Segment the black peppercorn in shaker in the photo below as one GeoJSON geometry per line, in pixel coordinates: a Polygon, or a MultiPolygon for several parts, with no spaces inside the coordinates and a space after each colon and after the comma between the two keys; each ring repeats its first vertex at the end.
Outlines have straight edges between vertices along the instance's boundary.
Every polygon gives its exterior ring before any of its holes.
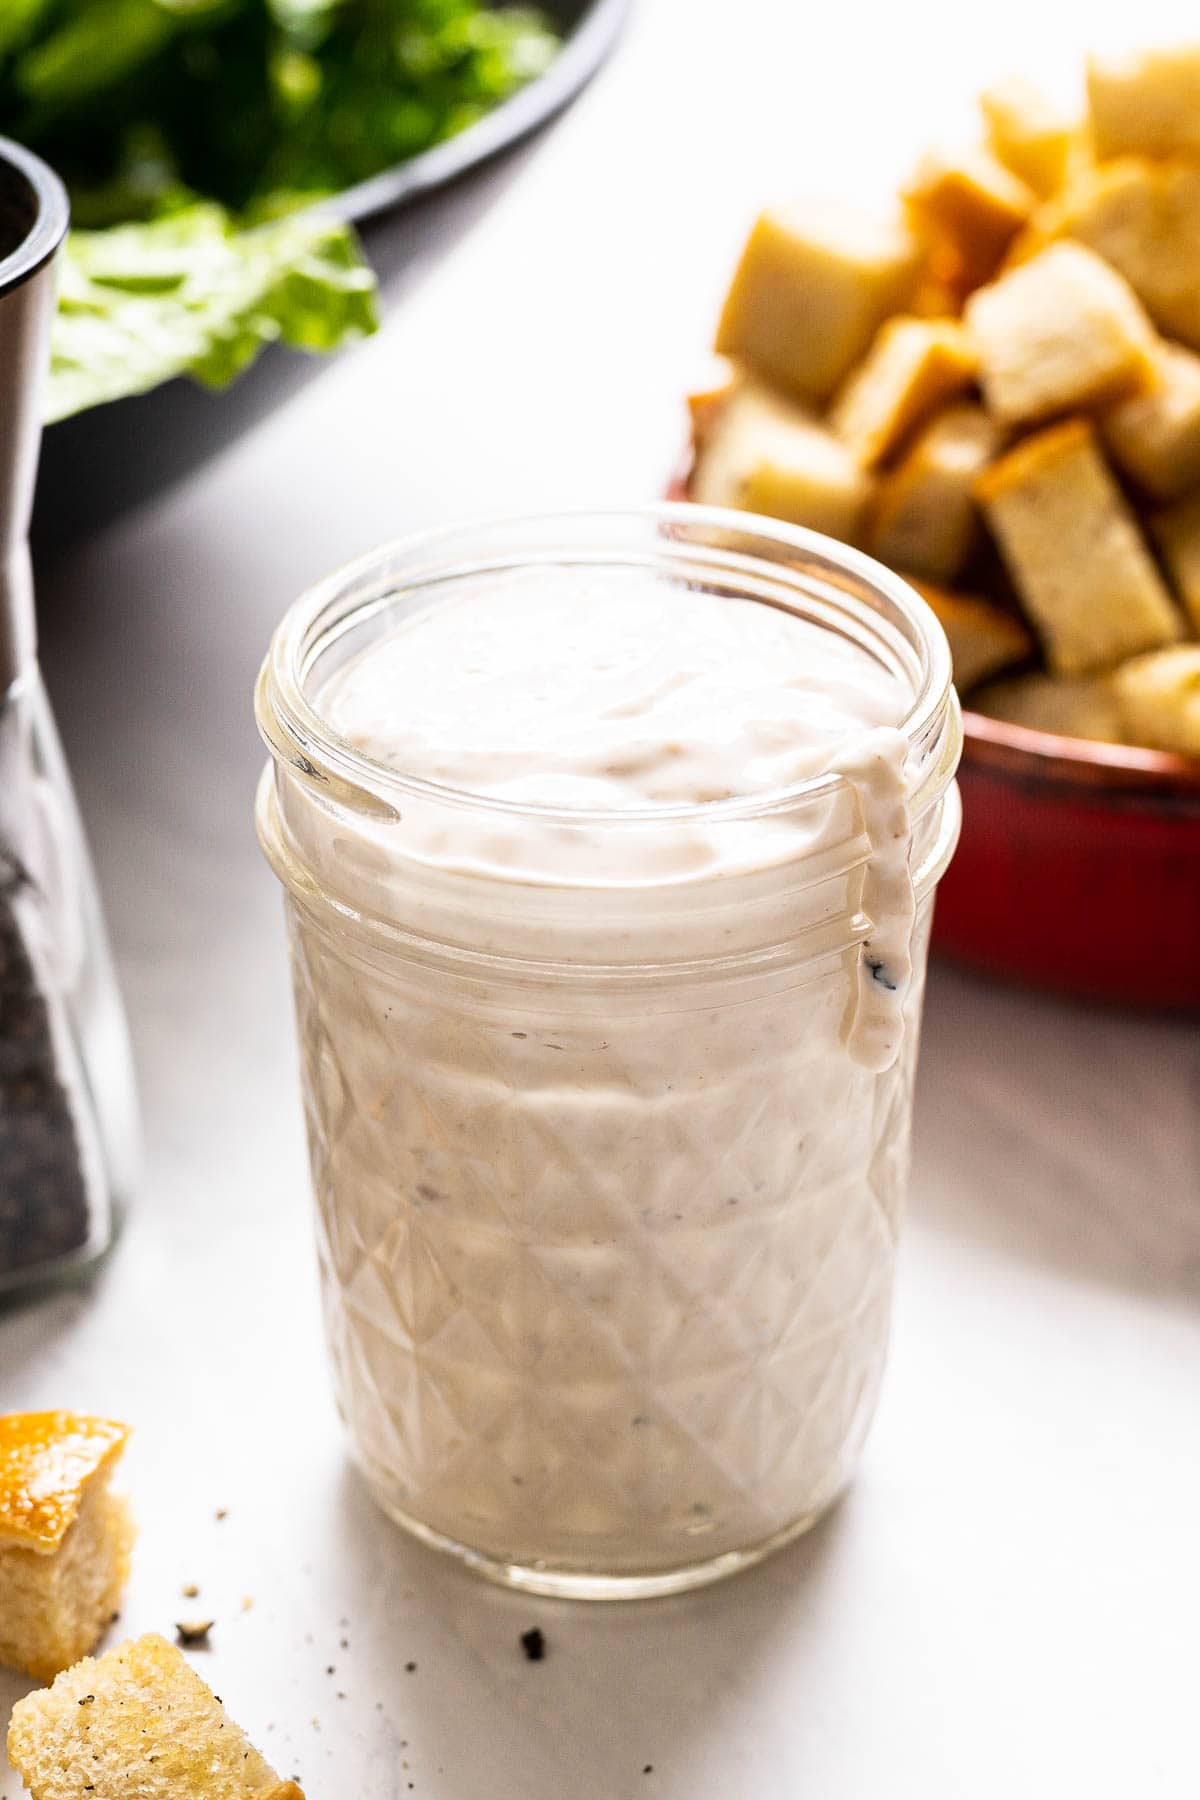
{"type": "Polygon", "coordinates": [[[87,1267],[108,1245],[135,1159],[136,1119],[126,1033],[75,803],[39,671],[27,535],[40,432],[40,404],[54,296],[54,262],[69,221],[66,196],[54,173],[28,152],[0,138],[0,1296],[30,1283],[87,1267]]]}

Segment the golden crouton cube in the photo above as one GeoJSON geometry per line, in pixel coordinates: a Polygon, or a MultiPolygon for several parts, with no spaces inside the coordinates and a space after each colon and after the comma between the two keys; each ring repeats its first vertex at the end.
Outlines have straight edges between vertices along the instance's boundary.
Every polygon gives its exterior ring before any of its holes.
{"type": "Polygon", "coordinates": [[[1011,241],[998,272],[1001,276],[1027,263],[1064,235],[1059,226],[1059,209],[1062,203],[1060,195],[1038,209],[1030,221],[1011,241]]]}
{"type": "Polygon", "coordinates": [[[979,98],[990,150],[1001,163],[1036,194],[1045,197],[1059,189],[1066,175],[1074,134],[1071,122],[1033,83],[1015,75],[990,87],[979,98]]]}
{"type": "Polygon", "coordinates": [[[726,358],[713,355],[705,379],[698,383],[687,395],[687,403],[692,433],[693,444],[698,446],[707,436],[721,409],[734,392],[738,379],[736,369],[726,358]]]}
{"type": "Polygon", "coordinates": [[[862,355],[883,319],[903,307],[917,280],[920,248],[899,222],[880,220],[847,206],[816,202],[803,202],[762,213],[744,247],[718,326],[716,350],[744,360],[803,399],[824,402],[862,355]]]}
{"type": "Polygon", "coordinates": [[[1163,342],[1156,352],[1154,385],[1111,406],[1100,415],[1100,428],[1107,450],[1122,471],[1156,499],[1172,500],[1200,482],[1200,356],[1181,346],[1163,342]]]}
{"type": "Polygon", "coordinates": [[[843,443],[800,406],[758,384],[746,382],[723,406],[700,449],[690,489],[691,497],[701,504],[738,508],[802,525],[842,540],[857,542],[869,493],[869,478],[843,443]]]}
{"type": "Polygon", "coordinates": [[[962,312],[963,293],[956,279],[957,267],[952,258],[948,267],[939,269],[934,260],[929,258],[908,303],[908,310],[911,315],[921,318],[944,319],[957,319],[962,312]]]}
{"type": "Polygon", "coordinates": [[[128,1577],[134,1529],[127,1500],[110,1489],[111,1478],[129,1435],[128,1427],[110,1420],[59,1411],[0,1415],[0,1661],[46,1682],[94,1648],[113,1615],[128,1577]]]}
{"type": "Polygon", "coordinates": [[[1150,521],[1152,532],[1175,590],[1196,628],[1200,633],[1200,494],[1193,494],[1156,514],[1150,521]]]}
{"type": "Polygon", "coordinates": [[[7,1740],[8,1756],[29,1790],[30,1800],[232,1800],[305,1800],[296,1782],[280,1778],[225,1711],[221,1702],[175,1647],[152,1633],[119,1645],[97,1659],[87,1657],[58,1676],[51,1687],[30,1693],[14,1707],[7,1740]]]}
{"type": "Polygon", "coordinates": [[[1000,419],[1012,424],[1039,421],[1061,412],[1110,400],[1147,386],[1153,378],[1156,338],[1144,311],[1127,283],[1095,254],[1076,244],[1055,244],[970,297],[965,318],[979,355],[980,379],[988,405],[1000,419]]]}
{"type": "Polygon", "coordinates": [[[1182,162],[1153,163],[1139,157],[1124,157],[1077,175],[1063,192],[1034,218],[1032,231],[1045,237],[1069,237],[1089,246],[1124,276],[1162,332],[1200,350],[1200,166],[1182,162]]]}
{"type": "Polygon", "coordinates": [[[975,487],[1019,594],[1042,639],[1050,667],[1062,675],[1098,671],[1136,653],[1169,643],[1180,637],[1182,623],[1137,524],[1099,450],[1093,428],[1083,420],[1069,420],[1023,441],[983,472],[975,487]]]}
{"type": "Polygon", "coordinates": [[[866,468],[882,462],[926,415],[970,386],[975,372],[975,356],[963,327],[952,320],[928,320],[902,316],[884,322],[864,360],[850,375],[832,404],[828,422],[866,468]]]}
{"type": "Polygon", "coordinates": [[[914,580],[912,584],[930,607],[943,627],[950,647],[954,680],[960,694],[964,694],[1001,669],[1032,658],[1035,647],[1031,636],[1019,619],[975,595],[956,592],[926,581],[914,580]]]}
{"type": "Polygon", "coordinates": [[[920,432],[898,465],[882,477],[869,513],[867,541],[872,554],[889,565],[936,582],[951,581],[958,575],[974,547],[978,529],[978,512],[973,490],[977,479],[1000,447],[1001,430],[980,405],[965,403],[940,412],[920,432]]]}
{"type": "Polygon", "coordinates": [[[963,293],[991,277],[1011,239],[1032,213],[1037,200],[1032,190],[986,150],[969,150],[962,153],[930,152],[921,162],[903,197],[912,225],[944,272],[953,275],[963,293]]]}
{"type": "Polygon", "coordinates": [[[1087,89],[1090,127],[1097,156],[1103,160],[1133,152],[1158,157],[1200,155],[1200,42],[1173,48],[1153,48],[1112,57],[1091,57],[1087,66],[1087,89]]]}
{"type": "Polygon", "coordinates": [[[1112,681],[1123,736],[1129,743],[1200,758],[1200,643],[1187,643],[1139,656],[1119,667],[1113,674],[1112,681]]]}
{"type": "Polygon", "coordinates": [[[1122,734],[1110,675],[1065,678],[1035,671],[986,684],[971,695],[971,710],[1005,722],[1053,734],[1110,743],[1120,743],[1122,734]]]}

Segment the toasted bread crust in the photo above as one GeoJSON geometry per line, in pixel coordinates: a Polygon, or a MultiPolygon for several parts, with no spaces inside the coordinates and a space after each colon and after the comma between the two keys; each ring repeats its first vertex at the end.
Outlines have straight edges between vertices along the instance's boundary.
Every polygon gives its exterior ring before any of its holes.
{"type": "Polygon", "coordinates": [[[77,1516],[86,1485],[121,1454],[129,1435],[129,1427],[113,1421],[61,1411],[0,1415],[0,1545],[16,1545],[47,1555],[55,1553],[77,1516]]]}

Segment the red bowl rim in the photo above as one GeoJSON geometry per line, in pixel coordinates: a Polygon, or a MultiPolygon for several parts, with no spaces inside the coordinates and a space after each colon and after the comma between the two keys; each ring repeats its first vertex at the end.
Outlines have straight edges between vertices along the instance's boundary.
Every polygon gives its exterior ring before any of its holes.
{"type": "Polygon", "coordinates": [[[1178,754],[1059,735],[1034,727],[1024,726],[986,716],[964,705],[964,762],[973,767],[1012,775],[1023,780],[1087,790],[1200,798],[1200,760],[1178,754]]]}

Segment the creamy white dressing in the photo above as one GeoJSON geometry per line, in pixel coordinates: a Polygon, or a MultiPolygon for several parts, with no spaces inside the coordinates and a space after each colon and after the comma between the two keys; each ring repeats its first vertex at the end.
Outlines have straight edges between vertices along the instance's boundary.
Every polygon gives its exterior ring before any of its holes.
{"type": "MultiPolygon", "coordinates": [[[[587,574],[553,569],[502,576],[419,612],[355,657],[321,692],[320,711],[339,734],[377,761],[458,790],[538,805],[596,810],[681,806],[767,794],[828,770],[834,751],[876,726],[898,726],[910,699],[900,681],[850,640],[775,607],[620,572],[587,574]]],[[[462,857],[486,862],[484,848],[464,835],[462,857]]]]}
{"type": "MultiPolygon", "coordinates": [[[[355,657],[323,690],[320,708],[335,731],[363,754],[413,776],[463,792],[538,807],[608,813],[762,799],[824,773],[838,773],[851,788],[870,850],[861,898],[872,932],[864,943],[855,1002],[847,1017],[847,1048],[864,1066],[881,1071],[899,1052],[913,915],[903,718],[910,698],[901,680],[848,639],[778,608],[623,572],[570,573],[552,569],[500,578],[419,612],[355,657]]],[[[514,822],[465,809],[439,815],[427,830],[416,811],[409,850],[445,867],[502,876],[519,865],[522,877],[587,878],[597,834],[563,830],[531,813],[514,822]]],[[[622,840],[624,876],[633,882],[776,865],[809,849],[809,821],[774,817],[716,832],[702,815],[672,820],[622,840]]]]}
{"type": "Polygon", "coordinates": [[[405,1523],[506,1565],[634,1579],[763,1546],[811,1521],[845,1483],[869,1419],[884,1354],[930,896],[914,912],[904,734],[909,688],[851,639],[768,605],[620,572],[554,568],[461,587],[384,631],[328,679],[314,698],[331,731],[365,757],[483,804],[408,790],[392,815],[341,812],[299,783],[280,786],[281,819],[310,880],[343,910],[294,909],[293,943],[328,1320],[343,1409],[375,1493],[405,1523]],[[417,947],[394,959],[360,945],[351,916],[395,922],[417,947]],[[771,795],[827,773],[843,777],[819,802],[772,809],[771,795]]]}

